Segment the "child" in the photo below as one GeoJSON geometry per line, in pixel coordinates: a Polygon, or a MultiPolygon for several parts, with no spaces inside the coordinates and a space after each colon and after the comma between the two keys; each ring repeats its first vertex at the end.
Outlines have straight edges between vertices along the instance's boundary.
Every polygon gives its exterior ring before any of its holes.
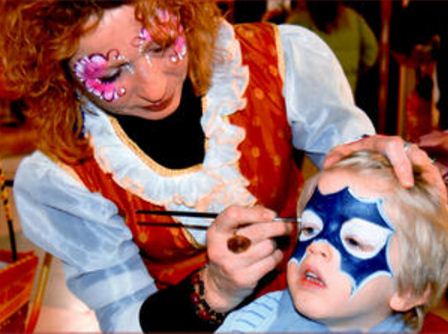
{"type": "Polygon", "coordinates": [[[333,167],[325,170],[307,183],[298,205],[302,226],[298,245],[288,265],[288,290],[274,292],[260,298],[243,308],[230,314],[218,332],[314,332],[347,331],[398,332],[418,331],[429,308],[437,303],[447,286],[448,276],[448,209],[438,198],[436,190],[421,177],[418,168],[414,168],[415,186],[409,190],[401,187],[395,177],[390,164],[383,156],[369,152],[360,152],[341,161],[333,167]]]}

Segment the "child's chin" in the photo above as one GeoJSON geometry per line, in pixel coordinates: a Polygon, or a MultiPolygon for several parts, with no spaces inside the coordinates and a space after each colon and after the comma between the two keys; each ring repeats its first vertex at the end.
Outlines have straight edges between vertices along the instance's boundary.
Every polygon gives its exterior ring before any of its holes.
{"type": "Polygon", "coordinates": [[[327,308],[324,301],[316,301],[308,299],[301,300],[303,299],[294,300],[294,304],[297,311],[302,315],[308,318],[319,321],[319,320],[328,316],[327,312],[327,308]]]}

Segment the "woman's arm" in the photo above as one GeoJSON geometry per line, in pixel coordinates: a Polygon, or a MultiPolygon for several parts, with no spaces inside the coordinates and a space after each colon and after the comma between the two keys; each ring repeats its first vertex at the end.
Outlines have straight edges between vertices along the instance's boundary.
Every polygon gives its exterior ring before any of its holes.
{"type": "Polygon", "coordinates": [[[271,210],[259,207],[252,208],[236,207],[229,208],[219,215],[207,234],[209,264],[199,272],[191,275],[177,285],[158,291],[139,255],[139,250],[132,240],[132,235],[113,203],[96,193],[91,193],[76,178],[38,152],[22,162],[16,174],[14,192],[25,235],[37,245],[61,259],[64,264],[67,284],[71,291],[95,312],[102,331],[113,332],[168,331],[214,331],[223,319],[214,310],[225,313],[236,306],[253,291],[259,279],[274,268],[282,258],[282,253],[270,238],[290,234],[293,224],[282,224],[270,221],[276,216],[271,210]],[[251,238],[252,245],[246,252],[239,254],[232,253],[227,247],[227,240],[236,232],[251,238]]]}
{"type": "Polygon", "coordinates": [[[284,51],[285,71],[284,95],[286,100],[288,119],[292,129],[294,146],[298,149],[304,150],[317,165],[322,167],[324,157],[334,146],[356,140],[367,134],[374,134],[374,128],[370,120],[364,112],[356,107],[349,84],[341,67],[336,57],[329,47],[315,34],[308,30],[297,26],[284,25],[279,27],[282,47],[284,51]]]}
{"type": "Polygon", "coordinates": [[[140,257],[138,249],[132,240],[132,235],[117,210],[115,205],[98,194],[89,192],[82,184],[64,170],[37,151],[30,157],[23,159],[15,177],[14,192],[24,234],[37,245],[61,259],[64,264],[67,285],[74,294],[95,311],[102,330],[109,332],[130,332],[141,331],[138,315],[141,305],[146,298],[157,290],[140,257]]]}

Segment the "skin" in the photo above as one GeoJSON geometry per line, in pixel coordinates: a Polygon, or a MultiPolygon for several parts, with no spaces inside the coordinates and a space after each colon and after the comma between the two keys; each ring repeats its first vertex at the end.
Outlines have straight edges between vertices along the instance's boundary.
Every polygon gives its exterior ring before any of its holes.
{"type": "MultiPolygon", "coordinates": [[[[187,75],[188,61],[188,52],[179,62],[169,62],[170,57],[173,53],[173,46],[163,51],[155,44],[148,43],[143,50],[135,44],[135,39],[139,34],[142,24],[135,19],[133,6],[123,6],[107,11],[98,26],[80,39],[79,48],[68,64],[74,70],[75,64],[84,58],[97,54],[105,56],[117,52],[123,59],[112,59],[107,65],[103,75],[108,78],[115,77],[120,72],[114,82],[120,96],[108,101],[86,91],[84,85],[75,74],[73,76],[86,96],[100,107],[112,114],[123,114],[151,120],[159,120],[167,117],[173,113],[179,105],[181,97],[182,87],[187,75]]],[[[207,233],[207,239],[209,264],[203,273],[207,301],[216,311],[228,311],[237,305],[252,292],[258,281],[279,264],[283,256],[282,252],[276,248],[273,238],[290,234],[292,230],[291,224],[280,224],[271,221],[276,215],[272,211],[261,207],[247,208],[232,206],[221,213],[207,233]],[[245,253],[235,254],[227,250],[227,240],[236,233],[250,237],[252,245],[245,253]]],[[[409,159],[402,147],[402,142],[395,138],[388,140],[382,137],[373,136],[360,143],[339,146],[328,159],[327,165],[356,150],[371,148],[387,154],[403,173],[402,177],[408,184],[412,184],[409,159]]]]}
{"type": "Polygon", "coordinates": [[[419,138],[418,146],[430,153],[435,160],[435,165],[439,170],[444,177],[445,184],[448,184],[448,132],[434,131],[419,138]]]}
{"type": "MultiPolygon", "coordinates": [[[[299,264],[291,261],[288,265],[287,280],[295,307],[303,314],[327,325],[333,330],[349,330],[355,328],[366,330],[379,323],[392,313],[392,301],[398,296],[394,279],[386,275],[377,276],[366,283],[352,296],[351,283],[348,277],[340,269],[341,258],[339,252],[329,243],[322,241],[315,241],[308,246],[304,260],[299,264]],[[305,272],[310,271],[319,276],[320,281],[306,279],[305,272]]],[[[329,172],[325,172],[319,180],[318,185],[323,194],[334,193],[348,186],[352,189],[357,196],[372,198],[380,198],[389,192],[389,186],[383,181],[376,181],[373,185],[369,178],[351,174],[343,169],[329,172]]],[[[392,236],[389,252],[393,273],[396,272],[400,261],[397,238],[392,236]]]]}
{"type": "Polygon", "coordinates": [[[231,206],[223,212],[207,232],[207,250],[209,261],[208,267],[203,276],[206,288],[206,299],[210,306],[217,311],[224,312],[231,310],[242,302],[244,298],[250,295],[260,279],[275,268],[283,258],[283,253],[279,250],[273,238],[291,234],[293,227],[293,223],[281,223],[272,221],[276,216],[274,211],[258,206],[249,209],[237,206],[231,206]],[[248,250],[242,253],[236,254],[227,249],[227,240],[235,234],[236,230],[238,234],[250,238],[252,243],[248,250]]]}
{"type": "Polygon", "coordinates": [[[434,131],[432,132],[427,134],[420,137],[419,140],[418,145],[423,148],[426,149],[442,152],[446,155],[448,155],[448,132],[434,131]]]}
{"type": "MultiPolygon", "coordinates": [[[[172,47],[165,51],[164,56],[156,43],[149,43],[142,54],[135,41],[142,27],[141,23],[135,19],[133,6],[122,6],[117,8],[106,11],[98,27],[81,38],[79,48],[75,54],[70,60],[69,65],[73,69],[77,61],[84,57],[98,53],[107,56],[112,50],[116,50],[125,60],[110,60],[105,72],[106,77],[114,76],[120,69],[121,75],[113,82],[119,87],[125,88],[126,93],[118,99],[108,102],[85,91],[89,98],[99,106],[113,114],[124,114],[152,120],[162,119],[172,114],[180,103],[182,88],[187,75],[188,59],[188,53],[183,59],[176,63],[170,61],[169,56],[173,54],[172,47]],[[150,61],[144,56],[149,55],[150,61]]],[[[83,87],[83,83],[75,76],[80,86],[83,87]]]]}
{"type": "Polygon", "coordinates": [[[387,157],[393,166],[396,175],[401,184],[407,188],[411,188],[414,184],[412,169],[412,165],[417,166],[421,169],[425,180],[436,186],[444,202],[448,201],[447,191],[441,175],[438,169],[433,164],[427,153],[420,149],[414,144],[410,145],[408,149],[403,148],[405,142],[401,137],[395,136],[373,135],[357,141],[337,146],[329,152],[324,163],[324,168],[331,166],[338,161],[354,152],[362,150],[371,150],[381,153],[387,157]]]}
{"type": "MultiPolygon", "coordinates": [[[[116,49],[125,61],[111,61],[108,65],[106,73],[112,76],[121,65],[122,72],[116,83],[117,89],[124,86],[126,94],[110,102],[104,100],[87,92],[82,82],[74,75],[80,86],[84,88],[84,93],[100,107],[113,114],[124,114],[151,120],[159,120],[171,115],[179,105],[183,84],[187,75],[188,53],[177,63],[169,62],[169,56],[173,54],[172,50],[167,50],[167,56],[163,57],[157,50],[157,45],[149,44],[147,50],[155,49],[143,55],[135,44],[135,39],[139,34],[142,25],[134,17],[134,10],[132,6],[123,6],[118,8],[106,11],[104,16],[97,28],[81,38],[79,48],[69,63],[72,68],[84,57],[99,53],[105,55],[116,49]],[[150,54],[150,62],[144,55],[150,54]],[[133,70],[128,70],[130,65],[133,70]]],[[[202,273],[204,282],[207,302],[214,310],[223,312],[228,311],[236,306],[251,293],[260,279],[278,265],[284,256],[277,248],[273,238],[290,234],[293,228],[293,224],[280,224],[271,220],[277,215],[272,211],[261,207],[248,208],[233,206],[221,212],[207,233],[207,247],[209,263],[202,273]],[[235,254],[228,250],[226,241],[237,232],[242,235],[251,236],[252,245],[249,250],[241,254],[235,254]]]]}

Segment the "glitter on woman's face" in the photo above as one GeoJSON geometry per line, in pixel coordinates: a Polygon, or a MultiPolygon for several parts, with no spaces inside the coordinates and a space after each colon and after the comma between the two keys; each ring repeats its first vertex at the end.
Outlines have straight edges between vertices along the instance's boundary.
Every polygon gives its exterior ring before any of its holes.
{"type": "MultiPolygon", "coordinates": [[[[110,53],[108,55],[94,54],[83,57],[76,62],[74,69],[75,74],[80,81],[85,86],[88,91],[103,100],[110,102],[119,98],[125,94],[126,90],[123,88],[118,88],[115,82],[115,80],[120,73],[121,69],[116,69],[114,72],[107,74],[107,70],[109,61],[110,53]]],[[[115,54],[114,57],[116,58],[120,57],[115,54]]]]}

